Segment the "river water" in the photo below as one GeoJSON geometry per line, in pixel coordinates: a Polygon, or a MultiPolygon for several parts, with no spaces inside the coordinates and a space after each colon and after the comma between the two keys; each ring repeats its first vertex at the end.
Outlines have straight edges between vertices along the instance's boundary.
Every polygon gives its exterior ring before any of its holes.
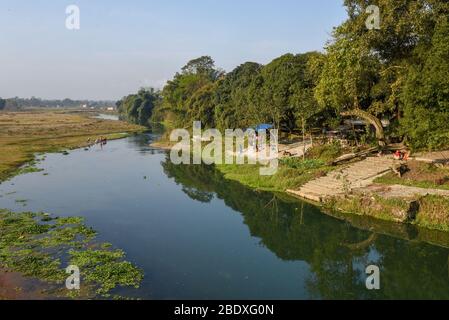
{"type": "Polygon", "coordinates": [[[37,165],[45,171],[18,176],[0,185],[0,207],[20,211],[44,211],[60,216],[84,216],[87,224],[99,232],[99,240],[109,242],[127,252],[127,259],[145,271],[145,277],[140,289],[119,289],[118,293],[146,299],[330,299],[449,298],[448,254],[446,235],[363,219],[356,219],[350,222],[325,215],[319,208],[282,195],[253,191],[235,182],[225,180],[216,169],[206,166],[174,166],[169,160],[165,152],[148,147],[153,135],[145,134],[109,142],[106,147],[71,151],[68,155],[50,154],[37,165]],[[381,290],[367,291],[365,270],[370,264],[380,267],[381,290]],[[17,203],[16,199],[26,199],[27,203],[17,203]]]}
{"type": "Polygon", "coordinates": [[[119,120],[119,116],[115,114],[99,114],[95,116],[94,117],[94,118],[102,120],[106,120],[117,121],[119,120]]]}

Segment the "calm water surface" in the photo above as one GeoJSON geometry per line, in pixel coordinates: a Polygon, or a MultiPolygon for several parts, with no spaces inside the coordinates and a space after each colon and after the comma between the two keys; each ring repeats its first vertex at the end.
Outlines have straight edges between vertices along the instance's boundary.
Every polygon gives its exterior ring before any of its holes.
{"type": "Polygon", "coordinates": [[[119,120],[119,116],[114,114],[99,114],[95,116],[94,117],[94,118],[104,120],[108,120],[117,121],[119,120]]]}
{"type": "Polygon", "coordinates": [[[120,289],[117,293],[148,299],[302,299],[449,298],[448,249],[444,248],[446,236],[441,234],[425,233],[434,245],[421,241],[421,232],[393,225],[376,229],[376,223],[363,220],[350,223],[323,214],[318,208],[281,195],[253,191],[235,182],[226,181],[212,166],[174,166],[167,158],[167,153],[148,147],[152,136],[148,134],[110,142],[106,147],[72,151],[69,155],[49,154],[38,166],[46,171],[19,176],[0,185],[0,207],[21,211],[42,211],[61,216],[84,216],[87,224],[99,232],[99,240],[110,242],[127,253],[127,259],[144,270],[145,277],[140,290],[120,289]],[[365,289],[365,268],[373,263],[381,268],[381,290],[374,292],[365,289]],[[27,199],[26,205],[16,203],[16,199],[27,199]],[[377,234],[377,230],[392,230],[386,234],[377,234]]]}

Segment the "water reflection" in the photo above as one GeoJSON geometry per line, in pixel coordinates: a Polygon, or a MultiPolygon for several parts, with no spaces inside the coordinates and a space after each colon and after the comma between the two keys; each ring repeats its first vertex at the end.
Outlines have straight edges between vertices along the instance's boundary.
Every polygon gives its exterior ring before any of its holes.
{"type": "MultiPolygon", "coordinates": [[[[236,182],[225,180],[220,172],[209,166],[175,166],[169,160],[165,152],[148,146],[154,134],[145,134],[109,142],[104,149],[74,150],[69,155],[49,154],[38,166],[45,171],[18,176],[0,185],[0,207],[20,211],[49,212],[59,216],[84,216],[89,226],[98,231],[100,240],[111,243],[127,252],[127,259],[144,270],[145,277],[140,289],[129,294],[144,299],[326,299],[449,298],[448,255],[448,234],[354,216],[327,215],[316,207],[281,194],[254,191],[236,182]],[[373,292],[365,289],[365,267],[371,264],[377,264],[381,270],[381,290],[373,292]],[[15,199],[27,199],[26,208],[15,199]]],[[[128,296],[127,291],[118,291],[117,294],[128,296]]]]}
{"type": "Polygon", "coordinates": [[[252,236],[260,238],[260,243],[285,261],[304,261],[308,263],[311,271],[307,284],[309,298],[342,299],[417,299],[449,298],[448,249],[441,246],[447,243],[447,236],[429,231],[371,220],[364,220],[356,217],[349,221],[335,218],[325,215],[314,206],[277,194],[253,191],[236,182],[225,180],[221,174],[211,166],[198,166],[173,165],[167,158],[162,165],[167,176],[174,179],[191,199],[202,202],[209,202],[215,197],[224,200],[225,204],[243,215],[244,222],[248,227],[252,236]],[[365,268],[372,264],[379,266],[381,271],[381,291],[368,291],[365,285],[366,277],[365,268]],[[418,240],[419,236],[429,240],[438,240],[440,246],[435,246],[418,240]],[[390,231],[389,235],[380,232],[390,231]],[[362,226],[357,228],[352,225],[362,226]]]}

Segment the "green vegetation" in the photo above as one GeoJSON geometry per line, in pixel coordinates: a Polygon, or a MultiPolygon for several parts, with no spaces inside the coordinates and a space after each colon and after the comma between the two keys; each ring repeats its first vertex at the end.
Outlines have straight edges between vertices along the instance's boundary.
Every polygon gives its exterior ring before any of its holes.
{"type": "Polygon", "coordinates": [[[281,165],[276,173],[271,176],[261,176],[259,173],[260,166],[256,165],[217,165],[216,168],[223,174],[226,179],[237,181],[247,186],[260,190],[282,192],[284,192],[288,189],[296,189],[313,179],[324,175],[328,172],[334,169],[334,168],[322,165],[318,162],[313,162],[307,161],[303,163],[300,159],[297,163],[295,163],[296,168],[292,168],[287,165],[281,165]]]}
{"type": "Polygon", "coordinates": [[[216,168],[223,174],[226,179],[237,181],[247,186],[260,190],[280,192],[284,192],[289,189],[293,190],[298,189],[307,182],[325,175],[336,168],[327,164],[331,160],[340,155],[342,150],[339,144],[329,144],[325,145],[318,145],[310,149],[305,160],[301,158],[289,158],[280,159],[277,173],[271,176],[261,176],[259,172],[260,165],[217,165],[216,168]]]}
{"type": "Polygon", "coordinates": [[[416,161],[409,161],[407,164],[408,170],[400,177],[392,173],[389,173],[375,180],[376,183],[391,185],[401,185],[413,187],[437,189],[449,190],[449,172],[448,168],[442,168],[435,165],[416,161]]]}
{"type": "Polygon", "coordinates": [[[31,166],[26,166],[22,168],[21,168],[16,172],[17,174],[18,175],[30,173],[41,172],[44,170],[42,169],[31,166]]]}
{"type": "Polygon", "coordinates": [[[290,132],[303,125],[320,111],[315,102],[313,90],[318,78],[320,62],[323,57],[317,52],[297,55],[287,54],[264,66],[254,63],[246,63],[227,74],[216,68],[212,58],[205,56],[188,62],[181,72],[176,74],[173,80],[169,81],[162,92],[163,99],[156,112],[164,119],[170,119],[173,124],[178,127],[190,127],[193,121],[201,121],[205,127],[217,127],[221,129],[236,128],[246,128],[259,123],[268,122],[274,123],[278,127],[290,132]]]}
{"type": "Polygon", "coordinates": [[[420,62],[411,66],[408,72],[404,89],[404,118],[402,121],[402,129],[404,133],[409,139],[411,146],[416,149],[426,149],[437,150],[449,146],[449,77],[447,76],[449,73],[449,25],[448,18],[445,17],[438,20],[433,37],[428,45],[420,44],[417,48],[417,60],[420,62]]]}
{"type": "Polygon", "coordinates": [[[413,199],[385,198],[375,195],[352,195],[347,197],[332,199],[326,205],[327,208],[353,214],[372,217],[383,220],[413,224],[424,228],[445,231],[449,231],[449,199],[443,196],[429,195],[423,197],[417,196],[413,199]]]}
{"type": "Polygon", "coordinates": [[[316,145],[309,149],[306,155],[308,159],[317,160],[321,161],[325,163],[328,163],[334,160],[343,154],[343,148],[342,148],[340,143],[339,142],[335,142],[335,143],[328,144],[316,145]]]}
{"type": "Polygon", "coordinates": [[[35,278],[49,284],[49,294],[55,294],[64,297],[72,297],[73,293],[66,292],[64,284],[67,277],[65,270],[66,265],[77,265],[80,269],[84,289],[79,292],[81,298],[94,297],[98,296],[109,297],[109,292],[118,286],[130,286],[137,287],[141,281],[143,276],[142,272],[130,263],[124,260],[124,252],[120,250],[113,250],[109,244],[99,243],[95,241],[96,232],[83,224],[83,219],[78,217],[58,218],[42,213],[15,213],[5,210],[0,210],[0,265],[7,270],[19,272],[28,278],[35,278]]]}
{"type": "MultiPolygon", "coordinates": [[[[323,128],[337,128],[345,117],[365,119],[375,130],[375,136],[369,129],[360,141],[366,144],[376,140],[381,146],[395,142],[403,142],[414,151],[449,148],[449,43],[449,2],[437,0],[378,0],[374,4],[378,6],[382,15],[380,30],[371,30],[365,25],[369,15],[366,11],[368,4],[366,0],[345,0],[343,5],[347,8],[348,18],[332,32],[332,40],[328,42],[324,53],[312,52],[300,54],[286,54],[265,65],[247,61],[228,73],[216,67],[213,58],[205,56],[190,61],[167,83],[153,107],[151,115],[147,113],[141,121],[146,122],[150,119],[168,124],[170,128],[191,128],[193,121],[201,121],[205,127],[224,129],[246,128],[262,123],[270,123],[286,134],[305,135],[312,132],[319,132],[323,128]],[[391,124],[385,128],[383,123],[391,124]]],[[[306,162],[296,159],[282,160],[277,174],[271,177],[260,177],[257,166],[217,166],[226,178],[236,180],[257,189],[283,191],[297,188],[309,180],[326,173],[330,169],[325,165],[343,153],[339,144],[314,146],[308,153],[306,162]]],[[[381,216],[384,207],[391,214],[403,217],[402,204],[376,201],[381,206],[370,208],[361,208],[365,200],[352,198],[352,203],[346,203],[348,211],[364,212],[368,215],[381,216]]],[[[399,182],[406,185],[447,187],[445,183],[433,180],[407,178],[399,180],[389,175],[377,181],[386,183],[399,182]]],[[[138,99],[138,104],[129,103],[135,111],[142,102],[138,99]]]]}
{"type": "Polygon", "coordinates": [[[215,197],[222,200],[227,206],[240,213],[252,237],[256,237],[259,244],[267,248],[283,261],[307,261],[313,274],[307,282],[307,287],[317,299],[360,299],[364,297],[368,299],[408,299],[412,297],[427,299],[449,297],[448,286],[447,268],[449,233],[443,233],[410,225],[394,223],[363,216],[338,213],[338,219],[329,218],[316,207],[281,194],[266,193],[250,189],[237,182],[224,179],[223,175],[212,166],[199,165],[195,166],[183,165],[173,165],[168,158],[162,164],[167,175],[175,181],[190,198],[199,201],[210,202],[215,197]],[[384,258],[377,261],[379,267],[383,270],[384,285],[382,290],[367,291],[365,283],[364,270],[356,269],[353,261],[371,261],[373,248],[384,258]],[[413,261],[415,268],[403,268],[409,261],[413,261]],[[420,276],[413,278],[418,269],[420,276]],[[341,223],[342,218],[348,223],[341,223]],[[422,288],[433,288],[426,291],[422,288]]]}
{"type": "Polygon", "coordinates": [[[150,102],[140,97],[147,91],[142,91],[123,100],[119,106],[126,118],[135,123],[147,123],[151,116],[153,121],[164,122],[178,128],[190,128],[193,121],[201,121],[205,127],[230,128],[246,128],[259,123],[271,123],[284,132],[304,134],[314,128],[337,127],[342,117],[352,117],[363,118],[376,129],[376,138],[382,145],[390,141],[404,140],[412,149],[435,149],[449,147],[448,125],[449,115],[448,100],[449,46],[447,40],[449,36],[449,3],[436,0],[408,0],[399,2],[391,0],[376,0],[382,14],[382,26],[380,30],[369,30],[366,26],[368,3],[363,0],[345,0],[349,18],[334,30],[332,40],[327,44],[325,53],[286,54],[265,65],[252,62],[244,63],[228,73],[216,67],[213,58],[205,56],[192,60],[166,84],[161,93],[149,90],[150,102]],[[390,121],[389,128],[384,128],[380,119],[390,121]]]}
{"type": "Polygon", "coordinates": [[[303,160],[299,158],[290,158],[290,157],[281,160],[281,164],[292,169],[305,170],[317,169],[322,167],[326,164],[322,161],[313,159],[309,160],[303,160]]]}
{"type": "MultiPolygon", "coordinates": [[[[375,116],[379,119],[386,118],[392,120],[389,137],[406,138],[411,147],[418,148],[448,147],[446,141],[432,142],[434,133],[428,130],[436,129],[436,137],[447,128],[447,120],[444,124],[432,116],[434,109],[443,111],[444,105],[443,101],[447,101],[447,79],[442,79],[442,74],[447,74],[448,60],[444,59],[449,52],[444,36],[449,10],[449,3],[436,0],[410,0],[404,1],[382,0],[376,1],[382,15],[381,30],[367,30],[365,23],[368,15],[364,13],[368,3],[362,0],[348,0],[344,2],[350,18],[334,30],[334,39],[327,48],[327,58],[316,91],[316,96],[321,106],[328,106],[339,111],[362,111],[367,113],[365,119],[369,115],[375,116]],[[419,90],[412,85],[415,71],[428,69],[429,73],[421,73],[427,80],[435,70],[435,78],[429,82],[426,88],[419,90]],[[416,118],[415,111],[425,118],[424,122],[416,118]],[[437,85],[435,81],[441,78],[442,82],[437,85]],[[423,102],[417,105],[416,100],[423,102]],[[429,95],[435,95],[431,100],[429,95]],[[432,122],[431,126],[425,129],[432,122]]],[[[383,135],[381,127],[371,120],[378,130],[378,139],[383,135]]]]}
{"type": "Polygon", "coordinates": [[[121,250],[98,250],[88,249],[84,251],[79,251],[71,250],[69,253],[71,257],[70,259],[70,263],[79,267],[83,271],[83,278],[86,282],[98,284],[97,294],[107,295],[110,291],[118,286],[132,286],[137,288],[143,277],[142,271],[138,269],[129,262],[121,260],[125,257],[125,253],[121,250]]]}
{"type": "Polygon", "coordinates": [[[25,165],[21,167],[16,171],[16,175],[21,175],[31,173],[41,172],[45,170],[43,169],[35,167],[38,161],[38,160],[35,159],[29,162],[25,165]]]}
{"type": "Polygon", "coordinates": [[[436,189],[449,190],[449,185],[445,184],[441,185],[431,181],[419,181],[401,178],[400,178],[396,175],[393,173],[389,173],[384,176],[378,178],[373,182],[377,183],[389,185],[401,185],[413,187],[432,189],[436,189]]]}
{"type": "Polygon", "coordinates": [[[54,99],[52,100],[33,97],[29,98],[25,98],[13,97],[15,98],[1,99],[0,97],[0,112],[3,108],[3,110],[13,111],[22,109],[33,108],[39,108],[43,109],[48,108],[79,108],[84,105],[88,106],[95,109],[112,107],[114,105],[114,101],[103,101],[81,100],[73,100],[68,98],[62,99],[54,99]]]}
{"type": "Polygon", "coordinates": [[[152,89],[146,90],[141,88],[137,94],[133,94],[128,96],[117,102],[118,111],[121,117],[125,120],[134,124],[141,125],[148,125],[148,122],[152,114],[153,110],[160,99],[160,93],[152,89]]]}
{"type": "Polygon", "coordinates": [[[416,218],[416,223],[421,226],[432,229],[436,229],[444,231],[449,231],[449,199],[445,197],[430,195],[419,199],[419,212],[416,218]]]}
{"type": "Polygon", "coordinates": [[[358,195],[350,195],[352,196],[335,198],[328,201],[326,205],[330,209],[353,214],[372,217],[383,220],[397,222],[409,222],[411,212],[410,211],[410,201],[406,201],[402,199],[386,199],[376,195],[372,196],[358,195]]]}

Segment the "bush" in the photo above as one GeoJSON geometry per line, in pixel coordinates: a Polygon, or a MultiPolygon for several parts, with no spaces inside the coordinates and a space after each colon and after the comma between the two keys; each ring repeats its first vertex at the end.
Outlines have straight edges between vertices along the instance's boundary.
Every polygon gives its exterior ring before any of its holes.
{"type": "Polygon", "coordinates": [[[321,161],[326,163],[331,161],[337,158],[342,155],[342,148],[340,143],[338,142],[333,142],[333,143],[322,145],[318,145],[313,147],[309,150],[307,154],[307,158],[310,159],[321,160],[321,161]]]}
{"type": "Polygon", "coordinates": [[[281,160],[281,164],[293,169],[303,170],[307,170],[316,169],[321,167],[325,165],[324,161],[319,160],[311,159],[304,160],[300,158],[286,158],[281,160]]]}

